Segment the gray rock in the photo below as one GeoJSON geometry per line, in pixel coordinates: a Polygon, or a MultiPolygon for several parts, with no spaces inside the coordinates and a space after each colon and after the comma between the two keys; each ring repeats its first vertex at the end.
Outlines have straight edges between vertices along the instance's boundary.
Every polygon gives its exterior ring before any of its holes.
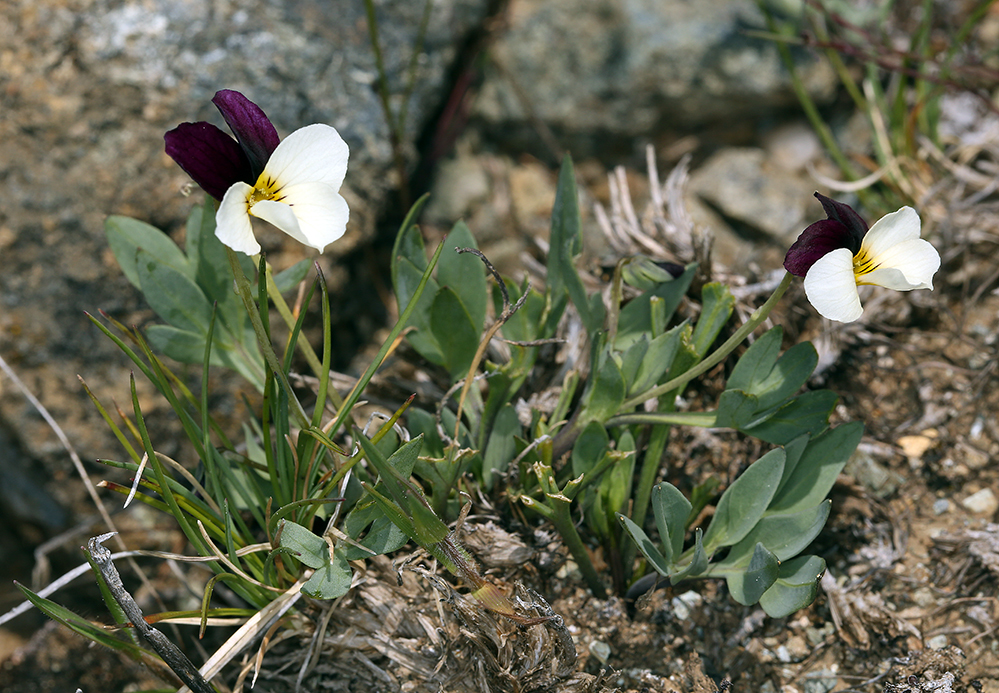
{"type": "MultiPolygon", "coordinates": [[[[747,118],[756,118],[797,103],[774,43],[746,35],[746,30],[763,28],[764,19],[752,0],[720,0],[709,5],[681,0],[515,0],[509,9],[509,28],[492,51],[496,68],[488,71],[475,113],[492,127],[491,135],[514,142],[533,131],[532,119],[536,117],[570,140],[575,153],[586,153],[610,142],[636,137],[650,138],[667,130],[701,129],[724,121],[726,129],[739,129],[747,118]]],[[[828,65],[802,52],[795,54],[805,83],[816,98],[823,101],[833,95],[837,81],[828,65]]]]}

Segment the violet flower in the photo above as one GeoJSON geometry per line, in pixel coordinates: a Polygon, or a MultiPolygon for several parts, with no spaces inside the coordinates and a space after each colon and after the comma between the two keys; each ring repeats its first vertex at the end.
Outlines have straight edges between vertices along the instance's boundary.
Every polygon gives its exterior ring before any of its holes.
{"type": "Polygon", "coordinates": [[[941,265],[940,256],[930,243],[920,238],[920,219],[915,210],[907,206],[885,216],[869,229],[861,217],[849,206],[814,193],[829,217],[807,227],[788,251],[784,263],[785,269],[792,274],[804,277],[804,290],[809,301],[821,315],[829,319],[844,322],[856,321],[864,313],[858,291],[859,285],[875,285],[901,291],[932,288],[932,278],[941,265]]]}
{"type": "Polygon", "coordinates": [[[221,201],[216,216],[216,236],[230,248],[251,255],[260,253],[260,246],[253,235],[250,215],[264,219],[302,243],[321,251],[344,234],[349,214],[347,203],[339,193],[346,172],[349,149],[334,127],[320,124],[305,126],[281,141],[274,127],[260,108],[240,93],[232,90],[220,90],[212,100],[235,135],[235,139],[208,122],[184,123],[164,135],[166,152],[210,195],[221,201]]]}

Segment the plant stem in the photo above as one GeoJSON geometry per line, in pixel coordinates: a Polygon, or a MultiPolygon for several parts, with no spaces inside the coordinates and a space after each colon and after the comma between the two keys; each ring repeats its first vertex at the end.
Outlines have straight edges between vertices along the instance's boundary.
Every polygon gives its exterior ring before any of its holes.
{"type": "Polygon", "coordinates": [[[794,275],[786,272],[784,277],[770,298],[752,314],[748,320],[725,342],[709,356],[689,370],[662,385],[657,386],[626,401],[622,404],[621,409],[626,409],[637,406],[649,399],[660,396],[681,387],[691,380],[706,372],[722,361],[738,346],[760,325],[766,320],[772,310],[789,287],[794,275]]]}
{"type": "Polygon", "coordinates": [[[291,413],[300,428],[305,429],[310,426],[310,422],[295,394],[273,349],[261,319],[254,300],[250,283],[244,272],[234,251],[226,247],[227,254],[236,284],[237,290],[242,300],[251,322],[260,348],[272,372],[280,379],[282,386],[289,398],[291,413]]]}
{"type": "Polygon", "coordinates": [[[556,501],[552,507],[554,511],[551,520],[564,541],[567,548],[575,560],[591,592],[599,599],[606,599],[606,590],[590,559],[588,552],[572,520],[569,510],[570,503],[556,501]]]}

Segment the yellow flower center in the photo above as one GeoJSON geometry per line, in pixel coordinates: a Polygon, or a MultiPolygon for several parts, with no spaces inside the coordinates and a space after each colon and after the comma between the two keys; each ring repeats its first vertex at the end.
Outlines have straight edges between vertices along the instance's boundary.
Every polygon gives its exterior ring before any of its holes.
{"type": "Polygon", "coordinates": [[[247,199],[248,208],[260,201],[267,200],[281,201],[285,198],[281,194],[281,190],[276,181],[265,172],[261,174],[247,199]]]}
{"type": "Polygon", "coordinates": [[[853,267],[857,285],[870,284],[862,280],[863,276],[872,272],[880,266],[866,249],[862,248],[853,258],[853,267]]]}

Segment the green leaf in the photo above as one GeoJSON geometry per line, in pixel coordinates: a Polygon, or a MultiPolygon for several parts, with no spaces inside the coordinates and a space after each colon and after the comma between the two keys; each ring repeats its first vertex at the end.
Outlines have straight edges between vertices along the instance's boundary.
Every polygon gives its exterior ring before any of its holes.
{"type": "Polygon", "coordinates": [[[825,570],[825,560],[816,556],[802,556],[781,564],[777,581],[762,595],[759,601],[761,606],[767,614],[773,618],[781,618],[809,605],[816,597],[820,579],[825,570]]]}
{"type": "Polygon", "coordinates": [[[669,271],[661,267],[650,257],[643,255],[635,255],[622,265],[622,279],[627,284],[642,291],[652,289],[661,284],[672,281],[674,277],[669,271]]]}
{"type": "Polygon", "coordinates": [[[342,596],[349,591],[352,580],[352,571],[344,556],[338,552],[334,555],[334,560],[319,568],[316,571],[302,587],[302,592],[315,599],[331,600],[342,596]]]}
{"type": "Polygon", "coordinates": [[[193,280],[196,275],[182,252],[169,236],[157,228],[138,220],[123,216],[111,215],[105,222],[105,230],[109,245],[127,279],[140,290],[143,289],[137,266],[139,250],[143,251],[160,260],[163,264],[170,265],[193,280]]]}
{"type": "Polygon", "coordinates": [[[521,434],[521,425],[515,408],[510,404],[506,404],[500,409],[495,418],[483,458],[483,466],[482,473],[483,483],[487,489],[491,489],[496,477],[505,474],[510,463],[516,455],[516,437],[521,434]]]}
{"type": "Polygon", "coordinates": [[[406,305],[412,297],[413,293],[403,296],[400,292],[400,283],[396,275],[397,261],[401,259],[406,259],[418,269],[421,276],[429,265],[422,236],[416,222],[420,212],[429,199],[429,195],[425,194],[413,204],[401,225],[394,244],[392,255],[392,279],[399,305],[406,305]]]}
{"type": "Polygon", "coordinates": [[[742,605],[754,605],[768,589],[774,584],[778,577],[780,562],[777,557],[762,544],[758,542],[746,569],[732,572],[727,576],[727,584],[732,597],[742,605]]]}
{"type": "Polygon", "coordinates": [[[641,527],[640,527],[624,515],[619,514],[618,518],[623,524],[625,528],[635,542],[641,552],[647,559],[656,571],[665,576],[669,575],[670,569],[670,561],[662,555],[641,527]]]}
{"type": "MultiPolygon", "coordinates": [[[[153,325],[146,329],[147,338],[151,346],[157,351],[181,363],[199,363],[203,362],[206,339],[206,335],[192,332],[165,325],[153,325]]],[[[212,358],[213,363],[217,361],[217,351],[213,349],[212,358]]]]}
{"type": "MultiPolygon", "coordinates": [[[[194,270],[193,278],[210,302],[217,302],[221,321],[233,335],[240,336],[247,333],[247,339],[242,342],[248,345],[255,342],[252,332],[244,329],[247,318],[243,304],[234,288],[233,279],[225,247],[215,234],[214,200],[206,194],[203,204],[192,207],[186,226],[185,247],[189,261],[194,270]]],[[[238,254],[238,261],[246,277],[253,277],[256,269],[252,259],[244,254],[238,254]]]]}
{"type": "Polygon", "coordinates": [[[684,327],[690,327],[685,323],[657,336],[650,341],[647,350],[629,389],[629,396],[633,396],[650,389],[657,384],[669,369],[680,345],[681,334],[684,327]]]}
{"type": "Polygon", "coordinates": [[[671,317],[682,300],[696,273],[696,264],[690,264],[681,276],[644,293],[630,301],[621,308],[615,345],[620,350],[626,350],[641,334],[650,334],[653,329],[650,302],[655,297],[662,301],[658,310],[665,314],[666,321],[671,317]]]}
{"type": "Polygon", "coordinates": [[[578,477],[590,471],[600,462],[608,451],[609,445],[609,437],[605,427],[598,421],[591,421],[582,431],[574,444],[571,455],[571,464],[573,477],[578,477]]]}
{"type": "Polygon", "coordinates": [[[307,257],[273,276],[275,284],[279,292],[283,294],[295,289],[306,277],[314,262],[307,257]]]}
{"type": "Polygon", "coordinates": [[[207,335],[212,313],[212,306],[201,290],[189,276],[172,266],[164,263],[141,248],[137,253],[136,268],[145,298],[156,313],[170,325],[188,331],[207,335]]]}
{"type": "Polygon", "coordinates": [[[747,535],[757,523],[771,502],[781,478],[786,454],[779,448],[769,452],[747,468],[731,485],[723,494],[719,501],[704,540],[707,553],[712,554],[719,548],[737,543],[747,535]]]}
{"type": "Polygon", "coordinates": [[[726,389],[740,390],[759,399],[758,411],[763,411],[779,405],[798,391],[810,377],[818,361],[817,352],[809,342],[802,342],[791,347],[778,360],[777,356],[782,338],[782,329],[778,326],[765,333],[748,349],[736,365],[726,385],[726,389]]]}
{"type": "Polygon", "coordinates": [[[769,515],[765,515],[745,538],[733,546],[721,565],[736,567],[742,562],[747,561],[755,545],[759,543],[774,553],[779,561],[785,561],[795,556],[807,547],[821,531],[827,520],[831,507],[831,500],[827,499],[818,505],[810,508],[805,508],[797,512],[769,515]]]}
{"type": "Polygon", "coordinates": [[[460,254],[455,251],[455,247],[466,247],[477,248],[476,242],[465,223],[458,221],[444,241],[447,245],[439,260],[436,272],[437,285],[450,287],[457,295],[469,314],[476,334],[481,333],[484,326],[488,293],[484,265],[479,258],[470,253],[460,254]]]}
{"type": "Polygon", "coordinates": [[[691,504],[681,492],[674,486],[665,481],[653,487],[651,494],[651,502],[657,528],[664,546],[665,553],[667,560],[671,562],[675,557],[679,557],[683,549],[683,542],[686,531],[686,523],[691,511],[691,504]]]}
{"type": "Polygon", "coordinates": [[[817,505],[825,499],[839,474],[855,450],[863,434],[863,425],[859,422],[852,422],[827,431],[809,442],[795,468],[792,476],[783,483],[768,509],[767,514],[781,514],[794,512],[817,505]]]}
{"type": "MultiPolygon", "coordinates": [[[[430,277],[407,323],[416,329],[407,334],[407,339],[416,351],[427,360],[437,365],[444,365],[445,359],[440,346],[434,337],[430,325],[431,307],[438,289],[437,281],[430,277]]],[[[425,266],[423,270],[406,258],[396,258],[393,268],[396,279],[395,284],[396,297],[400,306],[407,305],[415,294],[426,270],[425,266]]]]}
{"type": "Polygon", "coordinates": [[[702,310],[697,322],[692,339],[694,350],[702,357],[706,354],[722,329],[729,319],[734,308],[735,300],[727,286],[719,283],[714,282],[703,285],[701,293],[702,310]]]}
{"type": "Polygon", "coordinates": [[[369,500],[362,509],[357,505],[345,519],[345,532],[353,539],[357,540],[361,532],[370,522],[370,527],[360,544],[370,550],[370,552],[355,546],[345,544],[336,551],[342,551],[346,560],[361,560],[369,558],[373,555],[382,555],[396,551],[409,541],[408,535],[393,523],[381,510],[375,501],[369,500]],[[357,516],[351,519],[355,511],[359,511],[357,516]]]}
{"type": "Polygon", "coordinates": [[[433,335],[444,356],[444,364],[454,382],[466,376],[478,346],[479,335],[467,310],[454,290],[447,286],[441,286],[434,298],[430,314],[430,324],[433,335]]]}
{"type": "Polygon", "coordinates": [[[552,213],[548,263],[548,293],[554,306],[564,293],[568,294],[576,308],[588,332],[592,334],[602,327],[604,318],[604,307],[598,295],[593,301],[587,295],[574,263],[574,259],[581,251],[582,247],[578,201],[574,170],[571,156],[567,154],[563,160],[560,170],[552,213]]]}
{"type": "Polygon", "coordinates": [[[583,415],[587,421],[605,421],[616,413],[624,401],[626,393],[626,385],[622,372],[615,359],[605,354],[603,362],[595,373],[589,389],[582,397],[583,415]]]}
{"type": "Polygon", "coordinates": [[[299,524],[283,519],[278,524],[280,533],[279,546],[287,548],[294,552],[296,558],[303,564],[314,569],[318,569],[330,563],[330,551],[327,542],[299,524]]]}
{"type": "Polygon", "coordinates": [[[787,443],[803,433],[817,434],[827,427],[829,417],[838,399],[837,395],[829,390],[817,390],[803,393],[758,424],[739,427],[744,432],[769,443],[781,445],[787,443]]]}
{"type": "Polygon", "coordinates": [[[697,577],[705,573],[709,566],[709,558],[702,540],[702,534],[699,528],[695,530],[695,542],[693,554],[689,562],[684,566],[674,567],[674,571],[669,576],[671,583],[675,585],[684,579],[697,577]]]}
{"type": "Polygon", "coordinates": [[[648,351],[650,343],[647,334],[642,334],[624,353],[619,355],[622,374],[628,391],[631,391],[639,370],[648,351]]]}

